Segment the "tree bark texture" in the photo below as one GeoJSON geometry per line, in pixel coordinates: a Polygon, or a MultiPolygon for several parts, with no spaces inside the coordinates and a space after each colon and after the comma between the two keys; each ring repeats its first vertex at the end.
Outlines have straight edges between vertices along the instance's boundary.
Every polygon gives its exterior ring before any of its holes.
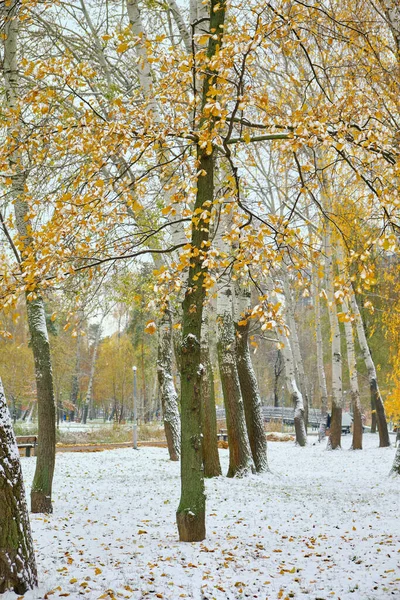
{"type": "Polygon", "coordinates": [[[267,449],[267,443],[264,428],[264,422],[260,395],[257,380],[251,359],[248,339],[249,333],[249,321],[245,319],[248,314],[250,302],[250,290],[239,284],[235,288],[237,292],[237,312],[235,325],[236,333],[236,355],[237,367],[244,408],[247,431],[254,464],[257,472],[268,472],[267,449]]]}
{"type": "MultiPolygon", "coordinates": [[[[244,407],[236,362],[234,325],[232,315],[228,312],[223,314],[218,314],[219,323],[218,350],[219,368],[224,400],[229,448],[229,460],[228,477],[242,477],[252,472],[254,467],[246,426],[244,407]]],[[[231,290],[224,290],[221,294],[231,290]]]]}
{"type": "MultiPolygon", "coordinates": [[[[197,145],[197,157],[198,173],[196,198],[193,209],[191,243],[192,251],[185,297],[183,303],[182,328],[181,377],[181,494],[180,503],[177,510],[177,522],[180,540],[190,542],[203,540],[206,534],[205,523],[205,502],[203,460],[201,430],[201,379],[203,372],[201,365],[201,349],[200,345],[203,307],[205,298],[204,277],[207,273],[207,266],[203,263],[204,251],[209,238],[211,209],[214,199],[214,151],[197,145]]],[[[215,57],[222,45],[226,6],[224,1],[211,0],[209,10],[209,28],[215,33],[208,39],[207,58],[208,62],[215,57]]],[[[201,111],[207,103],[210,87],[215,81],[217,74],[215,70],[209,68],[204,77],[201,94],[201,111]]],[[[202,116],[199,126],[211,129],[214,125],[213,118],[207,120],[202,116]]]]}
{"type": "MultiPolygon", "coordinates": [[[[86,424],[89,411],[92,412],[93,399],[92,396],[97,356],[99,344],[100,345],[102,320],[96,327],[95,340],[94,338],[92,353],[90,371],[87,391],[85,400],[85,404],[83,410],[83,423],[86,424]]],[[[90,413],[90,419],[92,416],[90,413]]]]}
{"type": "Polygon", "coordinates": [[[328,448],[333,450],[341,447],[342,413],[342,365],[340,329],[334,292],[334,277],[333,254],[330,236],[332,232],[328,231],[325,238],[326,244],[326,262],[328,309],[331,337],[332,367],[332,404],[330,433],[328,443],[328,448]]]}
{"type": "Polygon", "coordinates": [[[11,420],[7,406],[2,384],[0,379],[0,595],[11,589],[17,594],[23,594],[37,585],[37,572],[27,506],[18,449],[13,431],[11,420]]]}
{"type": "Polygon", "coordinates": [[[204,468],[204,475],[208,478],[222,475],[218,449],[216,408],[215,401],[214,376],[210,354],[210,330],[212,319],[210,303],[204,307],[203,314],[203,319],[201,343],[201,363],[203,366],[203,376],[201,380],[201,391],[202,429],[203,439],[202,437],[204,468]]]}
{"type": "MultiPolygon", "coordinates": [[[[296,442],[299,446],[304,447],[307,443],[307,435],[304,417],[304,406],[302,394],[296,378],[297,375],[295,365],[295,360],[293,354],[291,345],[285,330],[283,327],[277,327],[276,332],[277,337],[283,357],[286,387],[290,395],[294,408],[294,419],[296,442]]],[[[280,303],[282,312],[286,315],[286,301],[284,295],[276,293],[273,288],[273,281],[268,284],[271,295],[280,303]]]]}
{"type": "Polygon", "coordinates": [[[301,353],[300,345],[295,317],[294,301],[288,277],[286,272],[282,270],[282,276],[284,287],[286,306],[287,323],[290,330],[290,341],[295,365],[296,379],[299,383],[300,390],[303,398],[304,408],[304,419],[306,431],[307,431],[308,415],[309,401],[308,386],[303,359],[301,353]]]}
{"type": "MultiPolygon", "coordinates": [[[[31,512],[52,512],[51,494],[55,460],[55,429],[56,417],[49,341],[46,323],[44,303],[38,290],[26,294],[27,316],[35,367],[38,408],[38,444],[36,468],[31,493],[31,512]]],[[[8,133],[14,147],[10,148],[9,165],[12,175],[12,192],[16,225],[21,242],[20,268],[23,273],[25,269],[24,260],[34,254],[33,242],[30,232],[29,206],[25,199],[25,191],[26,177],[23,165],[23,158],[19,150],[19,139],[21,135],[17,106],[18,102],[18,74],[17,51],[19,21],[18,16],[18,1],[12,1],[5,9],[4,32],[4,73],[7,107],[16,119],[10,121],[8,133]]]]}
{"type": "Polygon", "coordinates": [[[321,311],[320,294],[318,275],[314,273],[313,276],[314,283],[313,288],[313,292],[315,312],[316,351],[317,355],[317,364],[318,382],[320,391],[321,405],[321,416],[318,436],[320,441],[326,437],[326,433],[328,410],[328,393],[324,366],[323,353],[323,343],[321,321],[321,311]]]}
{"type": "Polygon", "coordinates": [[[367,340],[364,327],[354,292],[350,289],[351,293],[350,303],[351,301],[351,307],[355,317],[355,322],[359,344],[367,370],[369,382],[371,398],[371,404],[375,404],[380,443],[380,447],[386,447],[390,446],[390,441],[384,406],[378,385],[376,371],[367,340]]]}
{"type": "Polygon", "coordinates": [[[180,419],[178,405],[178,399],[173,380],[172,372],[173,352],[172,321],[169,309],[167,309],[164,314],[159,323],[159,329],[157,370],[161,399],[164,427],[170,460],[175,461],[179,461],[180,449],[180,419]]]}
{"type": "MultiPolygon", "coordinates": [[[[352,448],[353,450],[362,449],[362,437],[363,429],[362,425],[361,406],[357,372],[357,365],[354,345],[353,326],[351,321],[347,320],[344,322],[346,342],[348,365],[350,381],[351,400],[353,409],[353,431],[352,448]]],[[[342,308],[344,313],[348,314],[348,309],[347,302],[343,301],[342,308]]]]}

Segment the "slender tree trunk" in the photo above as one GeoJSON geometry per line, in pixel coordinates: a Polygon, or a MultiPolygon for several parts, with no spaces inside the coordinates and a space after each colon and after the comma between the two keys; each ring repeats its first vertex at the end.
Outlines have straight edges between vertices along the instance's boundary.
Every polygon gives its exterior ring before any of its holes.
{"type": "Polygon", "coordinates": [[[390,446],[390,441],[384,406],[382,398],[379,390],[375,366],[372,358],[366,337],[363,324],[356,299],[353,290],[351,290],[351,307],[355,317],[355,323],[360,347],[367,370],[370,388],[371,398],[371,403],[375,403],[380,443],[380,447],[386,447],[390,446]]]}
{"type": "Polygon", "coordinates": [[[373,394],[371,394],[370,397],[371,418],[371,433],[375,434],[377,431],[377,422],[376,413],[375,398],[373,394]]]}
{"type": "MultiPolygon", "coordinates": [[[[353,328],[351,320],[346,320],[344,324],[346,340],[348,365],[350,380],[351,399],[353,408],[353,433],[352,448],[353,450],[362,449],[362,421],[360,395],[358,382],[357,369],[357,365],[354,344],[353,328]]],[[[342,309],[345,314],[349,313],[347,303],[345,300],[342,304],[342,309]]]]}
{"type": "Polygon", "coordinates": [[[306,431],[307,431],[309,399],[307,380],[305,372],[303,359],[301,353],[300,344],[298,336],[297,324],[295,318],[294,302],[287,275],[285,271],[282,271],[282,275],[285,293],[287,319],[290,330],[290,340],[295,364],[296,380],[298,380],[304,403],[304,418],[306,431]]]}
{"type": "Polygon", "coordinates": [[[170,311],[168,308],[159,323],[158,356],[157,363],[157,371],[160,389],[164,426],[170,459],[173,461],[179,460],[180,448],[180,420],[178,406],[178,399],[172,377],[173,344],[172,331],[172,323],[170,311]]]}
{"type": "MultiPolygon", "coordinates": [[[[31,494],[31,504],[32,512],[52,512],[51,493],[55,459],[55,425],[56,417],[49,341],[46,323],[44,303],[38,289],[34,293],[26,293],[27,316],[35,367],[38,407],[38,447],[36,467],[31,494]]],[[[18,100],[18,79],[17,46],[19,21],[18,16],[18,2],[12,0],[6,8],[4,28],[4,71],[7,107],[16,119],[9,127],[9,136],[13,147],[9,155],[9,164],[12,175],[12,191],[16,224],[22,247],[20,263],[20,270],[24,272],[24,259],[34,256],[33,241],[30,233],[29,206],[25,199],[26,176],[23,167],[23,159],[19,150],[20,125],[17,108],[18,100]]]]}
{"type": "Polygon", "coordinates": [[[90,418],[92,418],[93,391],[93,387],[95,372],[98,349],[100,342],[101,337],[101,333],[102,319],[101,322],[96,326],[96,330],[92,353],[90,370],[88,386],[83,411],[83,423],[86,424],[88,415],[90,410],[90,418]]]}
{"type": "Polygon", "coordinates": [[[342,367],[341,344],[340,330],[335,297],[334,292],[334,277],[333,254],[330,236],[332,236],[329,230],[326,235],[326,267],[328,295],[328,309],[331,335],[332,355],[332,408],[330,433],[328,443],[328,448],[333,450],[341,447],[342,413],[342,367]]]}
{"type": "MultiPolygon", "coordinates": [[[[295,361],[290,343],[283,327],[279,327],[276,332],[281,351],[283,357],[286,387],[290,395],[292,403],[294,407],[294,420],[296,443],[303,448],[307,443],[307,435],[304,418],[304,406],[302,394],[296,378],[297,375],[295,365],[295,361]]],[[[268,286],[271,294],[281,305],[281,309],[286,315],[286,303],[284,295],[276,293],[273,288],[272,281],[268,286]]]]}
{"type": "Polygon", "coordinates": [[[0,595],[11,589],[17,594],[23,594],[37,585],[37,573],[28,512],[18,450],[6,401],[2,384],[0,379],[0,518],[0,595]]]}
{"type": "MultiPolygon", "coordinates": [[[[186,291],[183,303],[182,327],[181,378],[181,497],[177,512],[177,522],[180,540],[190,542],[203,540],[206,534],[205,525],[205,502],[201,428],[201,379],[203,372],[201,365],[201,349],[200,345],[203,307],[205,298],[204,277],[207,273],[207,267],[203,262],[205,249],[209,238],[211,209],[214,199],[214,148],[201,147],[198,143],[197,148],[197,163],[198,173],[196,198],[193,209],[191,244],[192,250],[186,291]]],[[[211,61],[215,57],[222,45],[226,6],[224,1],[210,0],[209,24],[210,30],[214,32],[208,41],[207,52],[207,60],[211,61]]],[[[209,67],[203,81],[201,97],[201,110],[204,111],[211,85],[215,82],[218,73],[209,67]]],[[[210,118],[208,122],[202,117],[199,122],[200,127],[207,125],[209,129],[214,127],[214,118],[210,118]]]]}
{"type": "MultiPolygon", "coordinates": [[[[219,287],[217,298],[217,322],[218,326],[217,343],[219,369],[225,408],[229,450],[229,462],[228,477],[241,476],[251,473],[254,468],[246,425],[244,406],[239,378],[236,351],[236,335],[233,318],[234,308],[234,287],[232,283],[230,273],[224,270],[218,281],[219,287]]],[[[232,212],[223,214],[221,218],[217,234],[220,251],[229,256],[230,248],[224,237],[230,231],[232,224],[232,212]]]]}
{"type": "Polygon", "coordinates": [[[241,285],[239,283],[236,287],[237,293],[237,304],[235,328],[236,328],[236,360],[241,392],[243,400],[247,430],[250,446],[255,467],[257,472],[268,472],[267,449],[267,444],[265,435],[261,401],[257,380],[252,363],[250,354],[248,337],[249,333],[249,321],[245,319],[249,315],[250,301],[250,290],[241,285]]]}
{"type": "Polygon", "coordinates": [[[326,434],[328,407],[328,395],[323,358],[323,343],[321,321],[321,308],[319,292],[320,292],[318,275],[314,274],[314,292],[315,314],[316,347],[317,353],[317,362],[318,382],[320,391],[321,403],[321,418],[319,428],[319,440],[325,439],[326,434]]]}
{"type": "Polygon", "coordinates": [[[276,360],[274,366],[274,407],[279,407],[279,397],[281,392],[279,388],[279,383],[281,374],[284,368],[283,362],[282,353],[280,349],[277,350],[276,360]]]}
{"type": "Polygon", "coordinates": [[[203,319],[201,343],[201,363],[204,369],[204,373],[201,380],[202,418],[204,474],[207,478],[219,476],[222,474],[218,450],[216,409],[215,400],[214,377],[210,353],[210,330],[213,320],[211,312],[211,306],[208,302],[204,308],[203,313],[203,319]]]}
{"type": "Polygon", "coordinates": [[[286,386],[291,398],[292,403],[294,407],[294,420],[296,443],[300,446],[305,446],[307,442],[307,435],[304,420],[304,407],[302,394],[296,381],[296,377],[294,360],[290,344],[288,339],[284,333],[278,333],[278,338],[281,344],[285,368],[285,376],[286,386]]]}

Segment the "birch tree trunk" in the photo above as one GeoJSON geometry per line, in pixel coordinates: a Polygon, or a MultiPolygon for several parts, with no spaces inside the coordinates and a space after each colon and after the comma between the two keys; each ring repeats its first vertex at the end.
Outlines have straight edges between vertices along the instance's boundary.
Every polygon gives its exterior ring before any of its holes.
{"type": "Polygon", "coordinates": [[[233,477],[237,476],[241,477],[251,473],[254,467],[251,452],[246,426],[244,407],[236,361],[235,342],[235,333],[233,319],[233,297],[232,287],[229,282],[227,286],[218,292],[217,303],[218,335],[217,345],[220,376],[224,399],[229,449],[229,465],[227,477],[233,477]]]}
{"type": "Polygon", "coordinates": [[[290,331],[290,339],[295,365],[296,379],[298,380],[304,403],[304,417],[306,432],[307,430],[309,400],[307,380],[305,372],[303,359],[301,353],[297,324],[295,318],[294,302],[287,274],[284,270],[281,273],[284,286],[286,303],[286,311],[288,324],[290,331]]]}
{"type": "Polygon", "coordinates": [[[319,428],[319,440],[326,438],[326,433],[328,409],[328,395],[323,356],[323,344],[321,320],[320,288],[318,275],[314,273],[313,276],[314,283],[313,288],[314,293],[315,319],[316,344],[317,356],[317,364],[318,382],[320,391],[321,403],[321,418],[319,428]]]}
{"type": "Polygon", "coordinates": [[[249,335],[249,321],[245,319],[249,315],[250,309],[251,294],[249,289],[244,287],[239,281],[235,287],[236,293],[236,316],[235,320],[236,338],[236,358],[241,392],[243,400],[247,430],[250,446],[255,467],[257,472],[264,472],[268,471],[267,451],[267,444],[265,435],[261,401],[257,380],[251,360],[248,337],[249,335]]]}
{"type": "MultiPolygon", "coordinates": [[[[276,333],[282,354],[284,363],[285,380],[287,389],[290,395],[294,408],[294,420],[296,443],[303,448],[307,443],[307,434],[304,419],[304,406],[302,394],[296,379],[296,375],[295,362],[291,346],[289,340],[283,327],[277,327],[276,333]]],[[[281,305],[281,310],[285,313],[286,306],[285,297],[281,294],[277,294],[273,289],[273,284],[269,284],[270,293],[281,305]]]]}
{"type": "Polygon", "coordinates": [[[342,367],[341,344],[340,330],[335,297],[334,292],[334,279],[333,254],[330,237],[331,233],[328,231],[325,238],[326,246],[326,266],[328,309],[331,335],[332,357],[332,409],[330,433],[328,443],[328,448],[333,450],[341,447],[342,411],[342,367]]]}
{"type": "Polygon", "coordinates": [[[375,403],[380,443],[380,447],[386,447],[390,446],[390,442],[384,406],[382,398],[379,390],[375,366],[371,354],[365,333],[364,327],[356,299],[353,289],[349,290],[351,294],[350,298],[351,308],[355,317],[355,322],[359,344],[367,370],[370,388],[371,400],[375,403]]]}
{"type": "Polygon", "coordinates": [[[0,595],[11,589],[17,594],[23,594],[37,585],[37,575],[36,566],[24,486],[18,450],[7,405],[1,380],[0,381],[0,595]]]}
{"type": "MultiPolygon", "coordinates": [[[[352,448],[353,450],[362,449],[362,432],[363,434],[361,407],[360,396],[357,372],[357,364],[354,345],[353,327],[351,320],[346,319],[344,323],[346,341],[348,365],[350,381],[351,398],[353,409],[353,431],[352,448]]],[[[342,304],[342,309],[345,314],[349,314],[347,302],[345,300],[342,304]]]]}
{"type": "Polygon", "coordinates": [[[170,460],[175,461],[179,461],[180,447],[180,423],[178,405],[178,399],[173,380],[172,373],[173,351],[172,321],[170,312],[168,308],[159,322],[159,329],[157,371],[161,397],[164,427],[170,460]]]}
{"type": "MultiPolygon", "coordinates": [[[[170,317],[167,322],[160,323],[164,333],[158,337],[158,356],[162,363],[162,372],[158,372],[166,438],[170,440],[168,447],[171,460],[177,460],[180,455],[176,453],[179,431],[176,427],[180,420],[176,390],[174,384],[172,367],[173,360],[161,360],[164,350],[163,341],[164,337],[170,337],[173,341],[172,321],[170,317]],[[169,334],[166,329],[168,324],[170,330],[169,334]],[[164,383],[161,385],[160,375],[164,383]]],[[[148,105],[148,111],[155,123],[161,123],[162,117],[159,104],[153,93],[153,79],[151,65],[148,59],[146,45],[146,35],[141,16],[138,0],[127,0],[127,9],[132,32],[139,40],[135,47],[138,62],[136,70],[141,88],[148,105]]],[[[189,41],[187,32],[180,14],[179,8],[174,1],[170,0],[170,7],[176,21],[183,40],[187,49],[189,41]]],[[[175,244],[185,237],[182,222],[173,228],[172,235],[175,244]]],[[[169,149],[162,149],[159,154],[160,162],[168,162],[170,155],[169,149]]],[[[169,182],[169,173],[160,176],[162,187],[169,182]]],[[[162,258],[152,255],[157,269],[163,264],[162,258]]],[[[169,189],[166,193],[167,200],[175,191],[169,189]]],[[[177,352],[177,362],[181,361],[177,352]]]]}
{"type": "Polygon", "coordinates": [[[81,360],[81,336],[78,331],[76,353],[74,372],[72,378],[71,387],[70,400],[74,407],[73,411],[70,411],[70,421],[75,420],[75,416],[77,411],[78,402],[80,386],[79,384],[80,380],[81,360]]]}
{"type": "Polygon", "coordinates": [[[215,401],[214,377],[210,353],[210,340],[213,321],[213,317],[210,302],[204,307],[201,343],[201,362],[204,371],[201,383],[202,434],[204,470],[204,475],[208,478],[222,475],[218,449],[216,408],[215,401]]]}
{"type": "MultiPolygon", "coordinates": [[[[26,302],[28,323],[34,360],[38,405],[38,446],[36,468],[31,493],[31,512],[52,512],[51,495],[55,461],[56,419],[50,349],[46,323],[44,303],[37,288],[34,292],[26,293],[26,302]]],[[[25,270],[24,260],[29,258],[34,261],[33,241],[30,234],[31,224],[29,217],[29,206],[25,199],[26,176],[23,165],[23,159],[19,150],[20,124],[18,113],[18,74],[17,51],[19,20],[18,15],[18,2],[14,0],[2,9],[5,13],[4,26],[4,73],[7,107],[10,112],[10,124],[8,133],[10,146],[9,163],[11,174],[16,226],[20,237],[22,250],[19,262],[21,271],[25,270]]]]}
{"type": "Polygon", "coordinates": [[[102,320],[96,327],[95,340],[94,338],[89,378],[88,385],[83,412],[83,423],[86,424],[89,410],[92,406],[93,399],[92,395],[96,364],[98,349],[101,337],[101,332],[102,320]]]}

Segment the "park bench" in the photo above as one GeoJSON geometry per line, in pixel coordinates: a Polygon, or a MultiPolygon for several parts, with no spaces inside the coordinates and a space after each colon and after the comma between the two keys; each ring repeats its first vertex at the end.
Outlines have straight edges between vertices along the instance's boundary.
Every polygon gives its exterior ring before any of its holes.
{"type": "Polygon", "coordinates": [[[20,436],[16,438],[17,444],[19,450],[25,450],[25,456],[30,458],[31,454],[31,449],[33,449],[33,455],[35,455],[35,450],[37,446],[37,440],[38,440],[37,436],[20,436]]]}

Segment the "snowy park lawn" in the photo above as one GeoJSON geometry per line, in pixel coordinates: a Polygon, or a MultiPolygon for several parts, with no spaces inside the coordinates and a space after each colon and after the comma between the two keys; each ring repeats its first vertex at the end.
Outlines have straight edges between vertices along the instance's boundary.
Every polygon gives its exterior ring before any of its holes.
{"type": "MultiPolygon", "coordinates": [[[[230,599],[236,598],[283,599],[289,598],[375,600],[400,597],[400,480],[388,477],[395,449],[378,449],[378,436],[367,434],[364,440],[365,451],[349,452],[350,436],[344,438],[342,451],[328,452],[311,437],[309,447],[302,449],[291,443],[269,443],[269,461],[272,473],[240,480],[221,478],[207,482],[207,538],[204,543],[186,544],[177,542],[175,515],[180,493],[179,464],[169,462],[166,449],[152,448],[110,450],[97,453],[57,454],[54,494],[54,513],[47,517],[33,514],[31,519],[40,580],[40,588],[23,596],[25,600],[63,597],[97,599],[101,598],[230,599]]],[[[25,480],[30,483],[34,470],[34,459],[22,459],[25,480]]],[[[227,470],[228,451],[221,450],[223,469],[227,470]]],[[[17,597],[12,593],[7,593],[4,600],[17,597]]]]}

